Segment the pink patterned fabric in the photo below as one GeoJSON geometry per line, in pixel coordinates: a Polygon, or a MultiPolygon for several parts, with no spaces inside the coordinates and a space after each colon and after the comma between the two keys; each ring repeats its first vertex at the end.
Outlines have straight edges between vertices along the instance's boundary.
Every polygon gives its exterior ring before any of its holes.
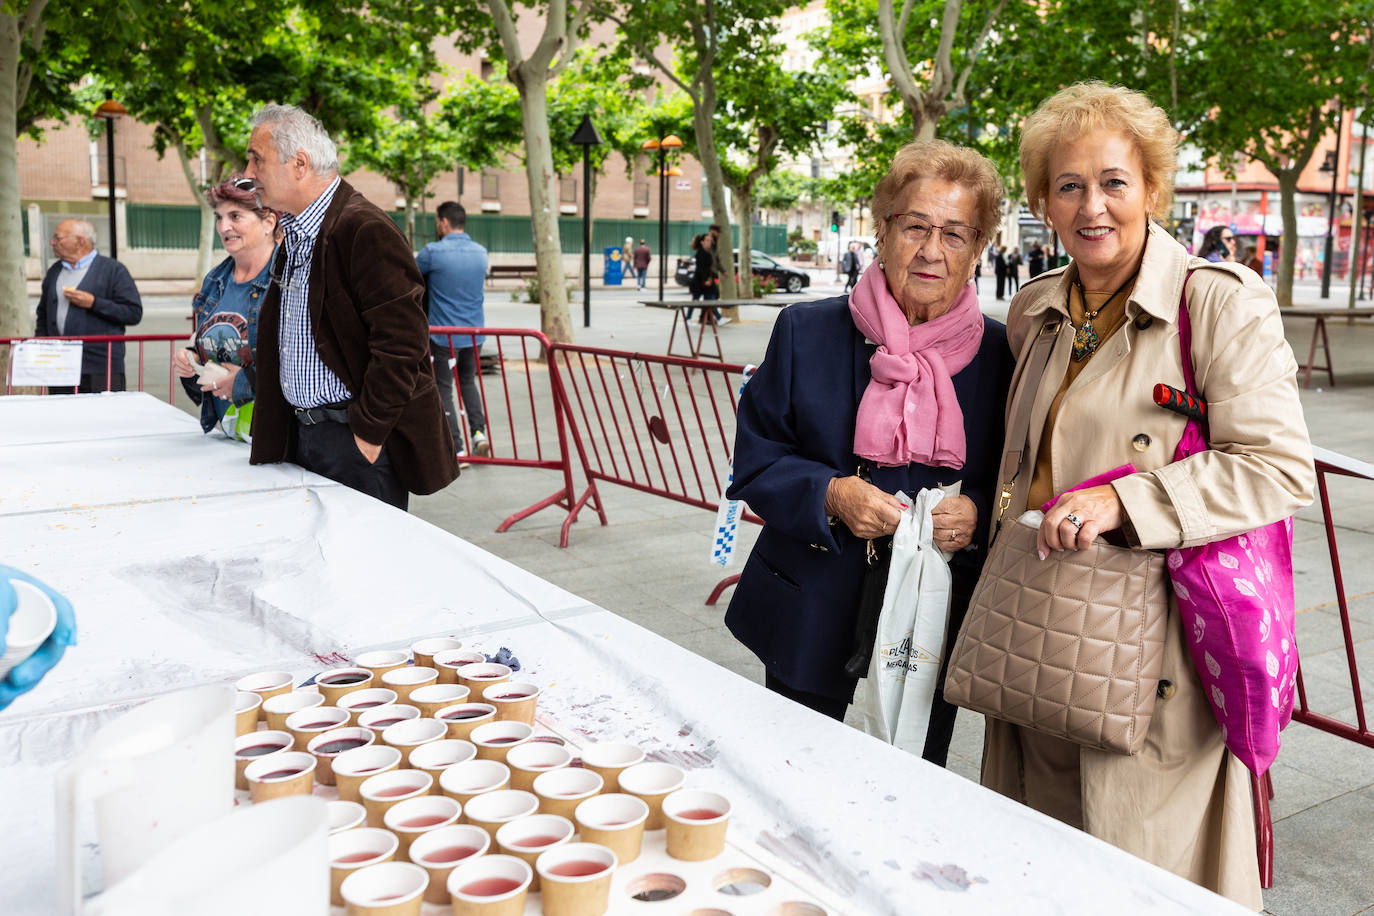
{"type": "MultiPolygon", "coordinates": [[[[1224,540],[1167,551],[1167,562],[1193,661],[1227,747],[1256,775],[1265,773],[1279,752],[1282,730],[1292,718],[1298,661],[1295,634],[1295,605],[1292,563],[1292,524],[1291,517],[1224,540]]],[[[1179,310],[1180,338],[1187,393],[1197,395],[1191,358],[1191,329],[1185,300],[1179,310]]],[[[1177,461],[1209,448],[1198,421],[1190,419],[1174,455],[1177,461]]]]}
{"type": "Polygon", "coordinates": [[[886,277],[876,261],[865,272],[850,298],[850,312],[857,328],[879,346],[870,360],[871,377],[857,411],[853,453],[883,466],[900,466],[912,463],[961,469],[966,459],[964,420],[951,378],[969,364],[978,353],[984,326],[973,285],[967,283],[945,315],[911,326],[888,287],[886,277]]]}

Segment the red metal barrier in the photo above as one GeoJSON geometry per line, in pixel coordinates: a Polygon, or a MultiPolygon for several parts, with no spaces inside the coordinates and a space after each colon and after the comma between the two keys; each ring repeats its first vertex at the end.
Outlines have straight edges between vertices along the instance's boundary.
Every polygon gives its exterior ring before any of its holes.
{"type": "MultiPolygon", "coordinates": [[[[129,390],[145,391],[145,345],[152,343],[167,343],[167,403],[174,403],[175,393],[182,388],[176,382],[172,367],[173,352],[178,344],[184,344],[187,339],[185,334],[158,334],[151,335],[40,336],[24,337],[0,337],[0,346],[10,347],[14,344],[28,340],[80,341],[84,343],[108,343],[122,342],[136,349],[136,357],[126,353],[125,360],[126,385],[129,380],[128,364],[131,359],[136,359],[137,375],[136,388],[131,384],[129,390]]],[[[106,386],[110,385],[113,372],[113,356],[107,346],[106,359],[106,386]]],[[[13,387],[8,372],[5,381],[5,394],[12,394],[13,387]]],[[[46,394],[48,389],[42,388],[42,393],[46,394]]]]}
{"type": "MultiPolygon", "coordinates": [[[[1318,447],[1314,447],[1319,495],[1336,593],[1335,603],[1338,607],[1356,722],[1352,724],[1313,710],[1309,702],[1300,661],[1297,676],[1297,692],[1293,720],[1367,747],[1374,748],[1374,732],[1370,729],[1365,710],[1347,596],[1344,584],[1328,485],[1328,475],[1374,481],[1374,466],[1318,447]]],[[[1273,865],[1273,835],[1269,804],[1274,794],[1271,776],[1267,773],[1261,778],[1252,776],[1252,789],[1257,827],[1257,843],[1262,887],[1272,887],[1273,865]]]]}
{"type": "Polygon", "coordinates": [[[499,378],[489,388],[484,372],[478,371],[477,382],[487,424],[485,431],[490,449],[489,455],[476,455],[455,366],[452,370],[465,450],[464,463],[560,470],[564,484],[554,493],[507,517],[496,530],[503,533],[516,523],[550,506],[559,506],[568,513],[560,533],[560,547],[567,547],[570,529],[582,507],[590,501],[604,526],[608,522],[593,482],[578,496],[574,485],[564,409],[557,382],[548,365],[539,361],[552,345],[538,330],[438,326],[430,328],[431,336],[447,339],[451,362],[457,349],[474,346],[477,336],[485,336],[488,354],[494,346],[499,378]],[[535,381],[542,376],[548,379],[547,387],[535,381]]]}
{"type": "MultiPolygon", "coordinates": [[[[719,362],[554,343],[549,357],[570,421],[571,434],[591,490],[600,480],[712,511],[717,509],[734,442],[737,391],[745,366],[719,362]]],[[[714,604],[720,593],[739,578],[732,575],[717,586],[706,603],[714,604]]],[[[760,524],[758,517],[745,511],[743,519],[760,524]]]]}

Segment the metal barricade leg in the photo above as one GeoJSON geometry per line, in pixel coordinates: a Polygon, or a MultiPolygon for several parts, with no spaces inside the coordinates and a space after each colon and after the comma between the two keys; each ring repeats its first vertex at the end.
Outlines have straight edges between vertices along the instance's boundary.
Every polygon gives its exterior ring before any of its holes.
{"type": "Polygon", "coordinates": [[[1269,801],[1272,794],[1272,786],[1267,771],[1263,778],[1251,775],[1251,784],[1256,826],[1258,863],[1261,885],[1265,890],[1273,887],[1273,833],[1269,801]]]}
{"type": "Polygon", "coordinates": [[[708,606],[714,606],[717,602],[722,594],[729,588],[733,587],[740,579],[740,574],[735,574],[725,578],[718,583],[711,592],[705,603],[708,606]]]}

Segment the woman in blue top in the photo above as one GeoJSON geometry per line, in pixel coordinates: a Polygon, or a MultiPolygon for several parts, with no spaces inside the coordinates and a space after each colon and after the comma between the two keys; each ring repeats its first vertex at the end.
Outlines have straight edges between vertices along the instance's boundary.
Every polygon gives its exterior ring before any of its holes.
{"type": "Polygon", "coordinates": [[[230,437],[244,438],[251,418],[258,314],[270,283],[269,268],[275,251],[279,216],[273,209],[259,206],[255,191],[237,188],[232,179],[207,192],[215,214],[215,228],[229,257],[208,273],[193,303],[194,347],[175,351],[174,368],[190,398],[201,407],[201,426],[207,432],[220,425],[230,437]]]}

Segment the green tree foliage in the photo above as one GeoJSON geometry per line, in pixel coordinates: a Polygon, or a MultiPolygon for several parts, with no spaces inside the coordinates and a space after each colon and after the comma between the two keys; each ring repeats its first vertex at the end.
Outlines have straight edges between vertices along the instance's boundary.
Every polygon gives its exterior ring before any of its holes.
{"type": "MultiPolygon", "coordinates": [[[[662,0],[651,5],[630,0],[607,0],[604,15],[619,26],[621,37],[620,54],[651,64],[692,101],[694,151],[703,168],[714,220],[730,239],[731,216],[726,202],[724,170],[716,132],[721,93],[717,83],[719,66],[737,50],[767,42],[776,31],[775,19],[786,7],[785,0],[662,0]],[[671,58],[662,51],[671,50],[671,58]]],[[[718,251],[721,268],[721,291],[724,298],[736,298],[732,247],[723,244],[718,251]]]]}
{"type": "Polygon", "coordinates": [[[719,64],[717,82],[722,98],[716,138],[722,149],[721,164],[724,182],[732,190],[740,256],[739,273],[741,290],[752,290],[750,258],[746,254],[752,250],[752,221],[758,184],[777,167],[780,156],[801,157],[819,149],[826,135],[827,123],[840,101],[850,95],[842,80],[824,70],[813,72],[791,72],[780,67],[781,50],[769,36],[758,34],[750,44],[728,42],[719,64]]]}

